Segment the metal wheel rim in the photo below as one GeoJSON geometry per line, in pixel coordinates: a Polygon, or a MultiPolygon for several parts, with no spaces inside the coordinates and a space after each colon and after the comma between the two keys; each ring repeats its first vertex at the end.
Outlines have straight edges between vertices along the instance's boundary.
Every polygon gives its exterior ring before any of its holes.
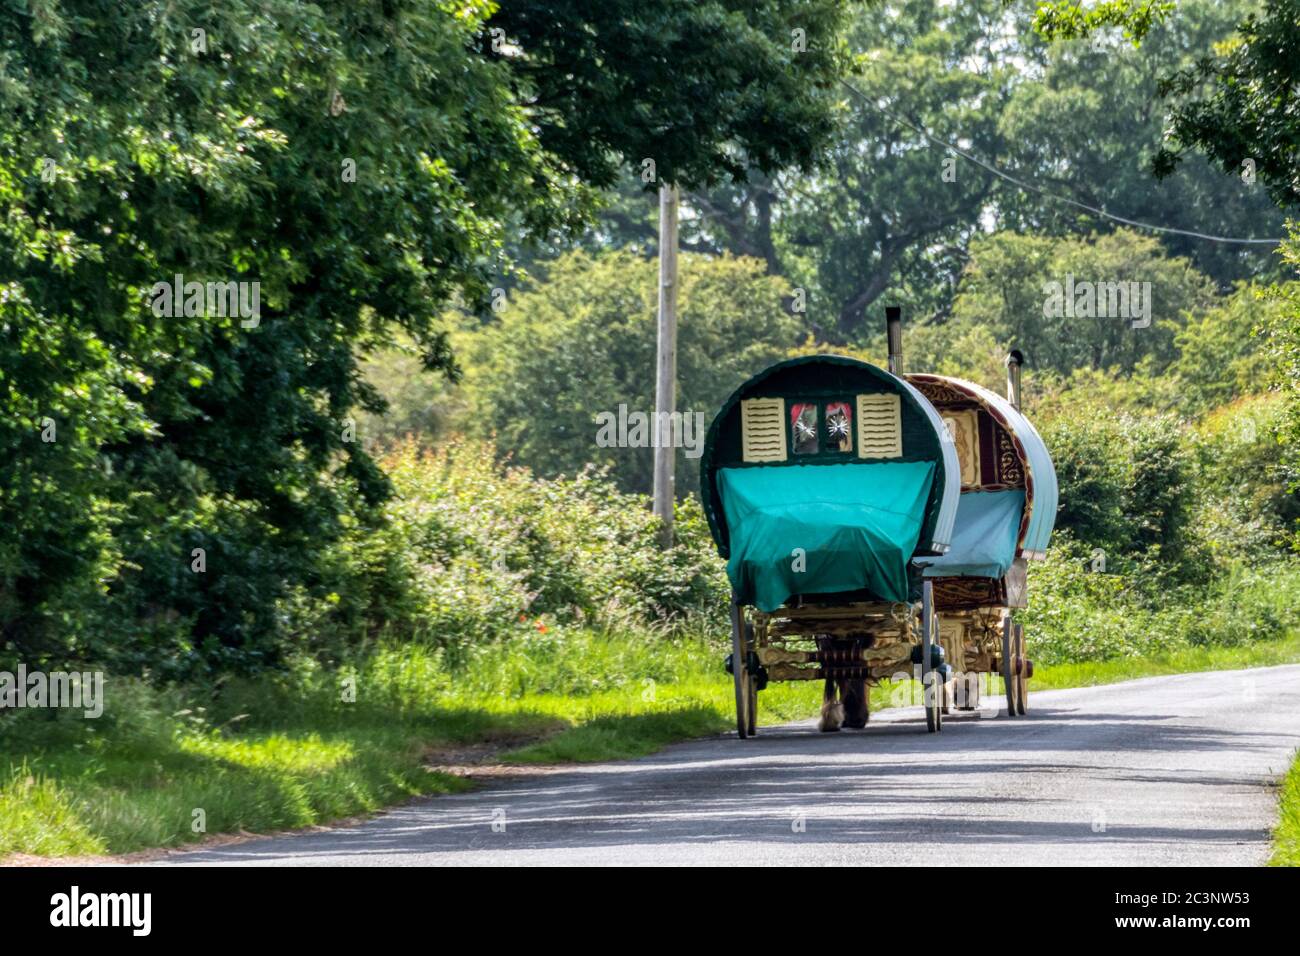
{"type": "Polygon", "coordinates": [[[943,688],[939,686],[930,686],[935,682],[929,676],[933,669],[931,665],[931,654],[936,630],[933,603],[932,583],[928,579],[923,586],[922,641],[922,695],[928,731],[933,733],[942,730],[942,720],[943,688]]]}
{"type": "Polygon", "coordinates": [[[1014,626],[1009,616],[1004,620],[1002,643],[1002,674],[1007,701],[1007,712],[1009,718],[1017,715],[1017,701],[1016,678],[1013,669],[1013,664],[1015,653],[1015,643],[1013,638],[1014,626]]]}
{"type": "Polygon", "coordinates": [[[745,664],[745,652],[743,636],[743,609],[737,604],[732,605],[732,666],[736,705],[736,719],[738,738],[745,739],[748,735],[749,722],[748,713],[748,676],[745,664]]]}
{"type": "MultiPolygon", "coordinates": [[[[1027,714],[1027,699],[1028,695],[1027,678],[1023,671],[1017,675],[1017,714],[1023,716],[1027,714]]],[[[1016,628],[1017,642],[1016,640],[1017,659],[1022,660],[1027,659],[1027,653],[1023,625],[1016,624],[1016,628]]]]}

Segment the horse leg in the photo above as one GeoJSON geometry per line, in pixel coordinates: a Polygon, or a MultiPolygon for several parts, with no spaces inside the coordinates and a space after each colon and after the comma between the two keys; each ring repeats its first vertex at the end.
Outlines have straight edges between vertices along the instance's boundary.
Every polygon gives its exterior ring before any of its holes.
{"type": "Polygon", "coordinates": [[[823,702],[818,727],[821,732],[832,732],[839,731],[844,721],[844,705],[836,699],[837,695],[836,681],[829,678],[825,680],[823,702]]]}
{"type": "Polygon", "coordinates": [[[857,729],[865,727],[869,718],[869,689],[866,679],[847,679],[840,682],[840,696],[843,702],[844,715],[844,726],[857,729]]]}

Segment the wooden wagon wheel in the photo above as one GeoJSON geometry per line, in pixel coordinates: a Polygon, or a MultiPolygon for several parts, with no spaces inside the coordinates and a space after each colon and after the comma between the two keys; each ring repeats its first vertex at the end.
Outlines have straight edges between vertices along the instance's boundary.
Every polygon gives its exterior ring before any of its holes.
{"type": "Polygon", "coordinates": [[[1018,715],[1026,715],[1027,711],[1028,684],[1027,665],[1027,651],[1023,625],[1016,623],[1016,657],[1017,661],[1016,696],[1016,709],[1018,715]]]}
{"type": "Polygon", "coordinates": [[[1014,717],[1018,713],[1017,700],[1017,681],[1014,662],[1018,643],[1015,638],[1015,627],[1008,613],[1003,620],[1002,651],[1001,671],[1007,698],[1007,717],[1014,717]]]}
{"type": "Polygon", "coordinates": [[[932,733],[939,732],[942,728],[944,687],[939,681],[940,675],[933,665],[932,656],[937,634],[936,617],[933,604],[933,582],[927,579],[923,582],[921,666],[923,706],[925,710],[927,730],[932,733]]]}
{"type": "MultiPolygon", "coordinates": [[[[756,736],[757,725],[758,674],[746,668],[748,686],[747,709],[747,726],[748,736],[756,736]]],[[[756,648],[754,629],[751,623],[745,622],[743,628],[745,651],[747,658],[750,653],[750,648],[756,648]]]]}
{"type": "Polygon", "coordinates": [[[757,698],[757,677],[751,674],[748,679],[749,687],[749,692],[747,712],[748,724],[748,736],[756,736],[757,698]]]}
{"type": "MultiPolygon", "coordinates": [[[[941,696],[942,712],[945,716],[950,715],[957,706],[956,695],[956,685],[953,681],[943,683],[941,696]]],[[[943,644],[941,632],[936,623],[935,643],[944,650],[944,660],[948,661],[950,657],[960,659],[960,654],[950,654],[950,647],[943,644]]],[[[938,616],[936,613],[936,621],[938,616]]]]}
{"type": "Polygon", "coordinates": [[[731,609],[732,625],[732,669],[736,703],[736,720],[739,739],[745,739],[752,733],[749,712],[751,682],[746,665],[746,651],[744,635],[743,607],[733,600],[731,609]]]}

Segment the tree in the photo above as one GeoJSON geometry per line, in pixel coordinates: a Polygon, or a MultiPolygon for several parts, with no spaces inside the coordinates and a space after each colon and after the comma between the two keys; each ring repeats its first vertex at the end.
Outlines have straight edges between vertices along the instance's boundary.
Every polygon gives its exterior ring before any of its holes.
{"type": "Polygon", "coordinates": [[[1279,206],[1300,206],[1300,142],[1295,115],[1300,85],[1300,0],[1266,0],[1263,13],[1251,13],[1240,25],[1239,38],[1216,55],[1203,57],[1193,66],[1175,73],[1162,84],[1162,93],[1176,98],[1170,124],[1171,145],[1154,158],[1153,168],[1159,176],[1171,175],[1187,149],[1199,149],[1227,174],[1257,173],[1279,206]]]}
{"type": "Polygon", "coordinates": [[[580,4],[512,5],[506,14],[487,1],[371,0],[324,6],[282,0],[33,2],[0,12],[0,241],[0,385],[6,413],[0,425],[0,651],[34,661],[84,655],[170,675],[275,664],[287,649],[292,603],[325,590],[320,554],[350,524],[377,522],[388,484],[349,429],[355,410],[380,406],[356,360],[400,330],[417,343],[427,369],[455,368],[438,316],[446,302],[487,303],[508,231],[540,236],[571,233],[585,224],[594,185],[671,133],[660,172],[686,180],[735,171],[731,150],[771,164],[811,157],[828,130],[828,88],[839,60],[827,37],[839,3],[671,4],[609,20],[580,4]],[[202,294],[176,309],[154,293],[179,274],[183,283],[233,283],[248,311],[209,310],[202,294]],[[807,24],[808,54],[789,57],[791,29],[807,24]],[[492,49],[496,21],[513,29],[513,45],[492,49]],[[672,83],[692,93],[665,107],[660,94],[672,83]],[[641,43],[635,62],[616,55],[621,41],[641,43]],[[762,112],[771,106],[783,122],[767,128],[762,112]],[[780,108],[755,90],[791,96],[780,108]],[[47,418],[58,439],[41,440],[47,418]]]}
{"type": "MultiPolygon", "coordinates": [[[[1300,180],[1296,174],[1300,154],[1291,117],[1300,67],[1300,6],[1297,0],[1265,0],[1263,12],[1231,4],[1227,9],[1240,18],[1238,34],[1160,79],[1159,95],[1176,100],[1167,129],[1167,143],[1152,157],[1151,168],[1158,178],[1170,177],[1191,149],[1199,149],[1225,173],[1251,181],[1258,174],[1279,206],[1293,206],[1300,202],[1300,180]]],[[[1087,10],[1075,0],[1052,0],[1038,3],[1033,24],[1042,35],[1053,40],[1089,38],[1108,27],[1121,27],[1135,47],[1190,11],[1201,13],[1199,5],[1171,0],[1106,0],[1087,10]],[[1176,6],[1181,16],[1172,17],[1176,6]]]]}
{"type": "MultiPolygon", "coordinates": [[[[1046,42],[1000,0],[960,5],[915,1],[862,11],[854,19],[850,40],[864,64],[849,81],[862,95],[841,88],[842,120],[827,162],[814,169],[765,174],[753,169],[745,182],[698,186],[683,194],[681,245],[689,251],[754,256],[805,292],[809,330],[838,345],[871,340],[877,329],[867,313],[883,297],[903,305],[909,315],[947,315],[972,237],[996,227],[1066,236],[1111,231],[1116,221],[1061,201],[1071,200],[1155,224],[1233,237],[1281,235],[1283,218],[1261,186],[1224,178],[1209,162],[1195,157],[1164,182],[1152,179],[1149,164],[1163,142],[1163,119],[1156,92],[1162,75],[1203,55],[1231,34],[1249,4],[1241,0],[1184,0],[1179,16],[1158,21],[1137,47],[1101,31],[1082,41],[1046,42]],[[1009,183],[920,133],[922,129],[1032,184],[1024,188],[1009,183]]],[[[598,223],[575,244],[590,251],[618,247],[651,254],[655,248],[655,203],[638,176],[627,176],[608,193],[598,223]]],[[[1270,246],[1213,242],[1169,232],[1156,235],[1170,254],[1189,258],[1223,290],[1278,269],[1270,246]]],[[[573,247],[561,242],[538,252],[522,250],[518,258],[528,269],[573,247]]]]}
{"type": "Polygon", "coordinates": [[[1078,366],[1132,372],[1144,357],[1151,357],[1150,372],[1160,372],[1175,359],[1175,336],[1185,322],[1185,314],[1200,312],[1213,301],[1213,286],[1185,260],[1165,257],[1158,240],[1126,230],[1084,239],[1062,239],[1001,233],[975,240],[971,246],[971,258],[954,305],[949,335],[973,326],[987,325],[1001,343],[1023,349],[1033,367],[1067,373],[1078,366]]]}
{"type": "Polygon", "coordinates": [[[1038,3],[1033,22],[1036,30],[1046,36],[1056,39],[1082,39],[1108,28],[1120,28],[1124,36],[1136,45],[1140,44],[1156,24],[1166,19],[1176,6],[1174,0],[1102,0],[1091,7],[1084,7],[1080,0],[1047,0],[1038,3]]]}
{"type": "Polygon", "coordinates": [[[603,0],[599,5],[573,0],[513,0],[498,7],[489,19],[484,49],[510,68],[545,150],[561,158],[579,180],[602,187],[613,187],[624,162],[639,168],[652,159],[657,179],[689,186],[712,184],[724,178],[743,182],[750,168],[771,172],[790,165],[809,167],[834,130],[835,85],[848,61],[839,35],[847,7],[843,0],[664,0],[649,5],[635,0],[603,0]]]}
{"type": "MultiPolygon", "coordinates": [[[[1282,447],[1284,465],[1292,492],[1300,491],[1300,283],[1293,282],[1273,288],[1271,292],[1279,307],[1270,313],[1262,328],[1265,338],[1265,346],[1271,369],[1270,385],[1281,394],[1283,406],[1277,430],[1278,441],[1282,447]]],[[[1293,271],[1300,273],[1300,227],[1293,224],[1290,237],[1280,250],[1284,260],[1293,271]]],[[[1297,526],[1296,547],[1300,549],[1300,527],[1297,526]]]]}
{"type": "MultiPolygon", "coordinates": [[[[602,446],[597,415],[621,417],[653,412],[656,287],[656,263],[623,251],[595,257],[576,251],[548,265],[545,280],[532,279],[503,312],[499,322],[474,333],[464,347],[470,356],[465,385],[472,411],[472,428],[483,435],[495,435],[500,452],[544,476],[576,473],[589,464],[608,466],[623,488],[645,492],[651,487],[652,451],[647,430],[638,448],[634,423],[625,430],[630,447],[602,446]]],[[[778,359],[798,340],[798,324],[781,306],[789,290],[783,279],[766,275],[760,260],[689,255],[681,257],[678,359],[678,407],[692,419],[691,439],[699,450],[711,419],[727,395],[750,376],[778,359]]],[[[689,458],[683,448],[677,462],[679,495],[698,487],[698,454],[689,458]]]]}
{"type": "Polygon", "coordinates": [[[1061,505],[1055,525],[1091,547],[1101,547],[1110,561],[1116,557],[1164,559],[1171,574],[1184,573],[1178,560],[1192,543],[1189,526],[1193,505],[1194,458],[1177,419],[1166,415],[1118,415],[1098,403],[1077,402],[1064,413],[1038,422],[1052,456],[1061,491],[1061,505]]]}
{"type": "Polygon", "coordinates": [[[1182,408],[1194,416],[1269,388],[1272,370],[1262,341],[1264,329],[1275,324],[1283,301],[1255,284],[1245,284],[1203,313],[1189,316],[1186,325],[1176,333],[1175,345],[1179,354],[1168,370],[1178,381],[1182,408]]]}
{"type": "MultiPolygon", "coordinates": [[[[1164,144],[1165,118],[1159,95],[1162,77],[1195,61],[1231,37],[1248,4],[1218,0],[1183,0],[1176,15],[1150,27],[1138,48],[1102,30],[1081,41],[1025,42],[1035,49],[1032,74],[1016,86],[999,123],[1010,148],[1009,163],[1017,175],[1057,195],[1134,220],[1219,236],[1264,238],[1282,235],[1284,217],[1272,204],[1263,185],[1225,176],[1203,157],[1192,156],[1173,174],[1160,181],[1153,178],[1150,165],[1164,144]]],[[[1172,233],[1155,234],[1169,254],[1188,258],[1226,293],[1235,282],[1277,271],[1273,246],[1218,242],[1172,233]]],[[[1003,190],[998,199],[999,224],[1022,231],[1041,231],[1059,235],[1116,229],[1115,221],[1031,192],[1008,198],[1003,190]]]]}
{"type": "Polygon", "coordinates": [[[793,284],[810,289],[809,319],[832,342],[862,337],[869,308],[887,292],[911,312],[941,310],[950,296],[966,240],[979,229],[980,215],[994,188],[990,178],[930,141],[919,129],[993,159],[1005,150],[997,120],[1016,73],[999,48],[1001,27],[1008,18],[999,2],[949,5],[932,0],[913,0],[883,15],[860,15],[853,24],[850,43],[861,52],[853,93],[846,96],[847,115],[844,132],[818,176],[784,181],[778,245],[793,284]]]}

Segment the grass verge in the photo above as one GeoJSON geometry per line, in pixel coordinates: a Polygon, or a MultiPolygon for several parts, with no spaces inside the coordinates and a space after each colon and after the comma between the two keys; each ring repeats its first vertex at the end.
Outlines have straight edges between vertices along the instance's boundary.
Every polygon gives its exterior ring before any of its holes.
{"type": "Polygon", "coordinates": [[[1300,867],[1300,752],[1298,752],[1288,773],[1281,783],[1279,795],[1279,821],[1274,832],[1274,849],[1268,865],[1277,866],[1300,867]]]}

